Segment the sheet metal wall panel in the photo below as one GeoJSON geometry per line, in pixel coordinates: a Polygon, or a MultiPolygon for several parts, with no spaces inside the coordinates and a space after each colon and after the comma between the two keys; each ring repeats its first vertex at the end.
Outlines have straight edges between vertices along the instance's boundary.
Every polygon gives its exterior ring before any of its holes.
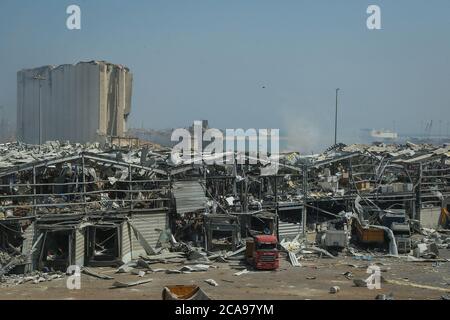
{"type": "MultiPolygon", "coordinates": [[[[21,249],[22,254],[28,254],[30,251],[34,243],[37,239],[38,238],[34,222],[26,228],[23,234],[24,239],[22,245],[22,251],[21,249]]],[[[25,268],[26,273],[27,272],[31,272],[37,265],[37,261],[39,253],[40,246],[38,244],[35,251],[27,260],[27,264],[28,264],[25,268]]],[[[42,241],[41,239],[41,243],[42,245],[42,241]]]]}
{"type": "Polygon", "coordinates": [[[131,246],[132,240],[132,232],[131,228],[128,223],[129,222],[123,222],[121,228],[121,259],[123,263],[127,263],[131,260],[132,252],[132,244],[131,246]]]}
{"type": "Polygon", "coordinates": [[[78,229],[76,230],[75,231],[75,264],[79,266],[84,266],[85,248],[85,229],[78,229]]]}
{"type": "Polygon", "coordinates": [[[173,192],[176,202],[177,213],[181,214],[195,211],[203,209],[208,199],[205,195],[205,191],[199,181],[176,181],[173,185],[173,192]]]}
{"type": "Polygon", "coordinates": [[[279,237],[280,241],[284,239],[289,240],[293,240],[298,234],[302,232],[302,224],[300,223],[296,223],[298,224],[287,222],[279,221],[278,232],[279,237]]]}
{"type": "Polygon", "coordinates": [[[437,228],[439,223],[439,219],[441,215],[441,207],[433,207],[429,208],[422,208],[420,212],[420,222],[422,227],[426,228],[435,229],[437,228]]]}
{"type": "Polygon", "coordinates": [[[23,235],[22,235],[24,239],[22,245],[22,253],[25,254],[29,252],[29,250],[31,250],[33,244],[34,234],[35,232],[34,223],[33,223],[27,227],[23,233],[23,235]]]}
{"type": "MultiPolygon", "coordinates": [[[[168,228],[168,216],[167,211],[163,213],[154,213],[132,214],[131,217],[133,225],[136,227],[148,243],[153,247],[155,247],[158,241],[161,232],[154,229],[164,230],[168,228]]],[[[145,254],[145,250],[140,244],[133,232],[132,237],[132,258],[138,258],[140,254],[145,254]]]]}

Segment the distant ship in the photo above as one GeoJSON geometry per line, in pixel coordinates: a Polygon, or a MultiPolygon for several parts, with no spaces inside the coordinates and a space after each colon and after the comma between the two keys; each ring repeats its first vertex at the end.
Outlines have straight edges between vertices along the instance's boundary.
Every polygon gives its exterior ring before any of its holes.
{"type": "Polygon", "coordinates": [[[387,143],[396,141],[398,138],[398,133],[390,130],[380,129],[382,130],[372,129],[361,129],[361,133],[360,137],[362,142],[364,143],[381,142],[385,142],[387,143]]]}
{"type": "Polygon", "coordinates": [[[370,133],[370,135],[373,139],[378,140],[396,140],[398,137],[398,133],[388,130],[372,130],[370,133]]]}

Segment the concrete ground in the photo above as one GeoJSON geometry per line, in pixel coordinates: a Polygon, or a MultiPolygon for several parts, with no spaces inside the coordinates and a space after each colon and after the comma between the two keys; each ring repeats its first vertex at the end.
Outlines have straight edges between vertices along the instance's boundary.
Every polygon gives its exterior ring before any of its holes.
{"type": "MultiPolygon", "coordinates": [[[[161,299],[162,288],[167,285],[197,284],[214,299],[253,299],[276,300],[299,299],[330,299],[373,300],[379,294],[393,294],[394,300],[421,299],[435,300],[450,293],[450,262],[442,263],[407,262],[403,259],[395,258],[375,258],[371,261],[361,261],[352,257],[322,258],[301,261],[302,267],[292,267],[283,255],[279,271],[256,271],[238,276],[232,275],[239,270],[227,263],[214,263],[217,267],[205,272],[199,272],[187,274],[173,274],[157,273],[147,274],[143,278],[130,274],[116,274],[114,268],[91,268],[96,272],[112,276],[115,280],[103,280],[82,274],[80,290],[67,290],[65,278],[37,284],[29,283],[7,287],[0,287],[0,299],[161,299]],[[349,271],[357,279],[365,279],[370,275],[366,273],[368,264],[377,263],[382,271],[383,281],[379,290],[371,290],[365,287],[356,287],[351,279],[347,279],[343,274],[349,271]],[[133,287],[116,289],[111,288],[114,281],[130,282],[153,278],[152,282],[133,287]],[[214,279],[219,285],[215,288],[203,281],[207,279],[214,279]],[[340,286],[340,291],[335,294],[328,293],[331,286],[340,286]]],[[[168,264],[156,264],[153,268],[178,268],[182,265],[168,264]]],[[[450,258],[450,250],[443,250],[441,254],[443,258],[450,258]]]]}

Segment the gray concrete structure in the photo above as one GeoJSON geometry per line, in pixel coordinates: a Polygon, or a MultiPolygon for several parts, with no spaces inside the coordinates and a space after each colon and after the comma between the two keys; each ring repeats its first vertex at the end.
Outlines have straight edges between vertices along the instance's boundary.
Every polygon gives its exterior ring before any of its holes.
{"type": "Polygon", "coordinates": [[[50,140],[56,140],[85,143],[90,142],[104,142],[108,136],[124,136],[126,132],[126,123],[131,107],[132,83],[132,75],[127,67],[100,61],[92,61],[90,62],[80,62],[75,65],[45,66],[38,68],[21,70],[17,74],[17,136],[19,141],[34,144],[43,143],[50,140]]]}

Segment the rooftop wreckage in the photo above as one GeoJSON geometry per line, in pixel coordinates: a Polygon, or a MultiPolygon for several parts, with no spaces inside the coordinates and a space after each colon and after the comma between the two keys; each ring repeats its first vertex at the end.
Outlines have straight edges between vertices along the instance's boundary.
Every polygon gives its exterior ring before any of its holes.
{"type": "MultiPolygon", "coordinates": [[[[162,271],[169,273],[184,273],[208,270],[212,261],[229,262],[239,260],[247,262],[249,269],[277,269],[279,259],[288,259],[294,266],[307,256],[335,257],[342,254],[363,257],[366,253],[395,256],[403,255],[409,259],[438,261],[440,250],[449,249],[450,207],[450,146],[411,145],[335,145],[321,154],[305,156],[294,153],[281,154],[279,161],[279,171],[275,174],[264,169],[267,164],[245,162],[241,164],[172,163],[171,150],[152,145],[78,144],[48,142],[39,146],[16,143],[0,145],[0,284],[18,284],[28,281],[40,282],[62,276],[69,266],[78,265],[87,273],[102,277],[86,267],[117,266],[119,272],[162,271]],[[152,262],[182,262],[181,269],[151,270],[152,262]]],[[[216,285],[214,280],[208,278],[209,284],[216,285]]]]}

